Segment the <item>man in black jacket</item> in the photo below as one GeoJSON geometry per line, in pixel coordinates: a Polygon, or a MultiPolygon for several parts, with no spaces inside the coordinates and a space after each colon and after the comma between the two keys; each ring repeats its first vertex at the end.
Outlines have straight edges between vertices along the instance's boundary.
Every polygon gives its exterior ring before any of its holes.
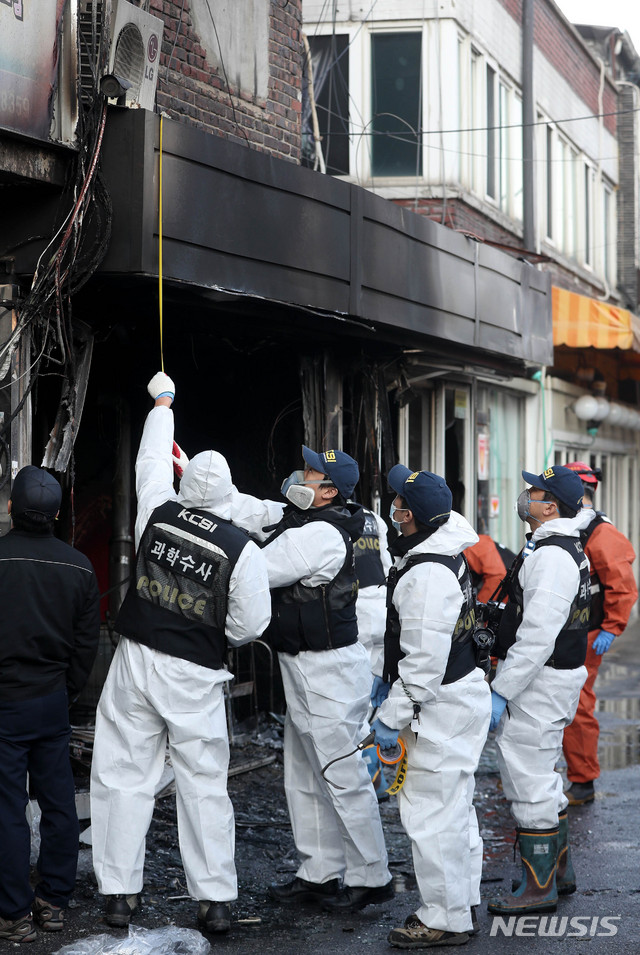
{"type": "Polygon", "coordinates": [[[94,572],[88,558],[53,536],[53,523],[60,506],[62,492],[59,482],[43,469],[28,465],[17,474],[8,507],[13,527],[0,541],[0,596],[4,620],[0,635],[0,938],[18,942],[35,939],[35,922],[46,932],[63,928],[63,913],[75,886],[79,829],[75,805],[75,789],[69,758],[69,701],[75,700],[87,679],[97,651],[99,631],[99,594],[94,572]],[[42,812],[40,829],[41,845],[37,866],[39,877],[35,896],[30,884],[30,832],[24,811],[28,800],[27,775],[42,812]]]}

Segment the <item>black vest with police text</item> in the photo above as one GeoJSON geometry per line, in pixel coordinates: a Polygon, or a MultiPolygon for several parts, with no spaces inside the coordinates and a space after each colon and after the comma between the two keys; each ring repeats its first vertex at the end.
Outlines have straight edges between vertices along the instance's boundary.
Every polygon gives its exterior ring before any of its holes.
{"type": "Polygon", "coordinates": [[[348,504],[343,506],[331,506],[303,511],[293,507],[287,507],[274,533],[265,543],[268,544],[285,531],[315,521],[323,521],[335,526],[344,539],[346,550],[345,561],[333,581],[311,587],[298,582],[290,586],[272,590],[272,617],[266,635],[271,645],[278,651],[295,655],[302,651],[322,651],[356,644],[358,635],[356,608],[358,585],[355,564],[353,541],[360,536],[364,522],[364,510],[360,505],[348,504]]]}
{"type": "MultiPolygon", "coordinates": [[[[592,563],[590,576],[591,592],[591,609],[590,614],[589,629],[593,630],[601,628],[604,618],[604,590],[602,584],[593,564],[592,563]]],[[[591,535],[597,526],[603,523],[610,523],[609,519],[605,516],[603,512],[597,511],[594,518],[587,527],[581,532],[580,537],[584,548],[585,548],[591,535]]]]}
{"type": "MultiPolygon", "coordinates": [[[[559,669],[574,669],[584,664],[587,646],[587,634],[590,627],[590,575],[587,561],[580,538],[553,535],[536,543],[535,550],[548,546],[559,546],[569,554],[577,565],[580,575],[579,586],[571,605],[565,624],[557,636],[552,655],[544,664],[559,669]]],[[[504,581],[504,587],[509,599],[502,614],[493,653],[500,659],[505,659],[508,650],[515,642],[516,634],[522,620],[523,606],[523,591],[517,578],[524,559],[531,559],[520,554],[504,581]]]]}
{"type": "Polygon", "coordinates": [[[227,611],[229,581],[234,567],[249,538],[242,530],[202,509],[189,508],[170,500],[153,511],[141,539],[136,556],[135,574],[114,625],[118,633],[161,652],[213,669],[223,668],[226,648],[225,626],[227,611]]]}
{"type": "Polygon", "coordinates": [[[398,677],[398,664],[405,655],[400,646],[401,625],[398,612],[393,602],[393,595],[398,582],[410,569],[418,564],[428,562],[436,562],[448,567],[455,576],[462,592],[463,602],[451,638],[451,648],[441,685],[450,684],[469,674],[476,667],[475,646],[473,639],[475,623],[475,604],[470,571],[463,555],[451,556],[424,553],[411,556],[400,570],[394,567],[390,569],[387,584],[387,621],[384,639],[384,666],[383,679],[392,684],[398,677]]]}
{"type": "MultiPolygon", "coordinates": [[[[379,533],[379,527],[375,515],[365,507],[364,511],[365,523],[362,535],[354,544],[355,562],[359,591],[367,587],[384,585],[386,580],[380,554],[381,543],[379,533]]],[[[386,546],[386,542],[382,541],[382,546],[386,546]]]]}

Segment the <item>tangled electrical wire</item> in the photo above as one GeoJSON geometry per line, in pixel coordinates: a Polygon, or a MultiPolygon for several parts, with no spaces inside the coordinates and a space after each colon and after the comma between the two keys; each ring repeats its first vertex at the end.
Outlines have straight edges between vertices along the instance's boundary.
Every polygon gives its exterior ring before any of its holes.
{"type": "MultiPolygon", "coordinates": [[[[9,457],[8,442],[12,423],[20,413],[44,368],[56,367],[62,380],[62,390],[70,421],[75,420],[76,364],[72,316],[72,298],[97,269],[107,250],[111,233],[112,209],[110,197],[99,166],[99,162],[107,116],[107,102],[99,91],[99,80],[107,54],[107,44],[102,38],[109,32],[101,30],[94,14],[87,33],[78,30],[86,85],[78,91],[77,155],[70,165],[66,183],[59,202],[57,229],[39,257],[28,294],[16,307],[17,321],[10,337],[0,348],[0,381],[7,375],[12,357],[21,340],[28,343],[28,367],[22,371],[22,377],[27,378],[18,403],[7,417],[0,431],[0,454],[9,457]]],[[[7,466],[0,485],[4,486],[10,473],[7,466]]]]}

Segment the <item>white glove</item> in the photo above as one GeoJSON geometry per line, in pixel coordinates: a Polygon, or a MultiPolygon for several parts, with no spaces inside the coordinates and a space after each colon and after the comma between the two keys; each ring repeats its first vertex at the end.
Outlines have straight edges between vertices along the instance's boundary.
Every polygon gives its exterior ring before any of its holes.
{"type": "Polygon", "coordinates": [[[161,395],[167,395],[173,399],[175,396],[175,385],[171,378],[163,372],[159,370],[153,377],[148,384],[147,388],[150,395],[154,400],[161,395]]]}
{"type": "Polygon", "coordinates": [[[181,479],[186,468],[189,462],[189,458],[176,442],[174,440],[172,451],[173,466],[175,475],[180,479],[181,479]]]}

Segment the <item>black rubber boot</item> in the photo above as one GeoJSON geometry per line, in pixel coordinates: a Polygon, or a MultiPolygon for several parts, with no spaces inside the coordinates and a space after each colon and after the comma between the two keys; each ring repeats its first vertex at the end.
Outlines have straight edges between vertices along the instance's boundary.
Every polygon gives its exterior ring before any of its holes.
{"type": "Polygon", "coordinates": [[[530,912],[552,912],[556,910],[558,898],[556,883],[556,875],[558,856],[558,827],[550,830],[517,829],[517,833],[522,863],[522,880],[514,892],[508,897],[491,899],[488,904],[488,911],[494,914],[526,914],[530,912]]]}
{"type": "Polygon", "coordinates": [[[230,903],[202,900],[199,903],[199,909],[197,917],[198,925],[210,933],[224,933],[228,932],[230,927],[231,913],[230,903]]]}
{"type": "Polygon", "coordinates": [[[559,816],[558,857],[556,879],[556,883],[558,895],[566,895],[571,894],[576,891],[576,877],[572,862],[568,834],[568,816],[566,808],[559,816]]]}
{"type": "Polygon", "coordinates": [[[565,793],[571,806],[580,806],[594,801],[595,795],[593,780],[585,783],[574,782],[565,793]]]}
{"type": "Polygon", "coordinates": [[[344,886],[334,898],[325,900],[322,907],[325,911],[344,912],[356,912],[371,904],[380,904],[392,900],[395,896],[391,879],[386,885],[374,887],[354,886],[344,886]]]}
{"type": "Polygon", "coordinates": [[[129,925],[131,916],[139,907],[139,899],[137,894],[130,895],[116,894],[107,897],[105,912],[105,920],[108,925],[115,927],[126,927],[129,925]]]}
{"type": "Polygon", "coordinates": [[[271,898],[281,902],[321,902],[336,896],[341,885],[337,878],[318,884],[296,877],[290,882],[282,884],[271,884],[267,890],[271,898]]]}

